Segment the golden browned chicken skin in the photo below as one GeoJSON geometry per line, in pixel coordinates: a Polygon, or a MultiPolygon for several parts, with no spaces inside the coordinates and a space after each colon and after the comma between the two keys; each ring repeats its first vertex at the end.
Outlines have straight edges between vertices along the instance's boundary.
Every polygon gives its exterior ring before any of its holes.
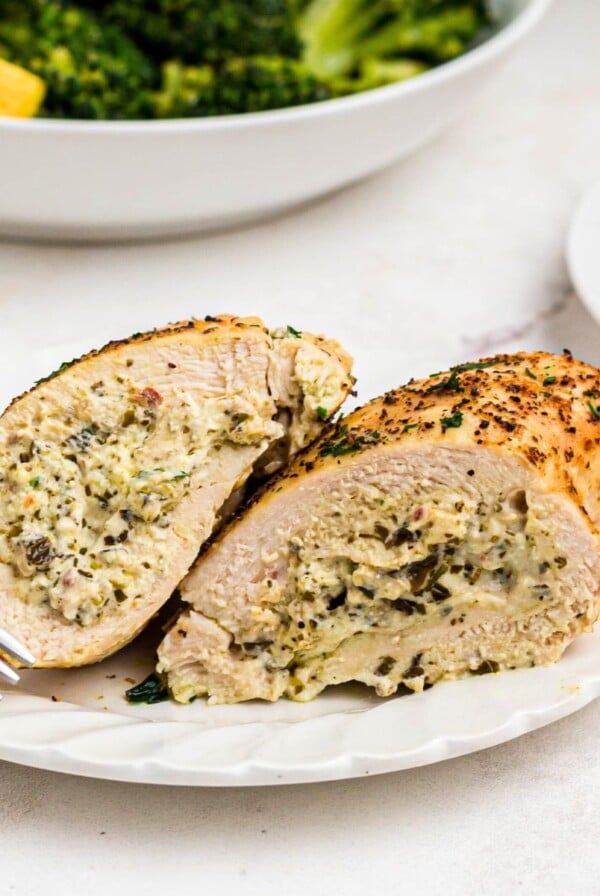
{"type": "Polygon", "coordinates": [[[600,427],[600,372],[565,353],[561,356],[538,353],[497,356],[407,383],[329,427],[315,444],[295,459],[210,546],[183,583],[182,596],[188,605],[159,648],[159,668],[177,701],[207,694],[212,703],[287,697],[308,701],[328,685],[358,679],[385,697],[403,685],[416,691],[445,679],[554,662],[579,633],[589,630],[599,613],[600,427]]]}
{"type": "Polygon", "coordinates": [[[42,667],[81,665],[101,659],[132,639],[174,591],[215,526],[221,509],[254,471],[272,472],[318,434],[326,417],[335,412],[352,387],[349,358],[337,344],[289,328],[271,333],[260,319],[221,316],[189,321],[111,344],[61,369],[12,404],[0,418],[0,623],[27,645],[42,667]]]}

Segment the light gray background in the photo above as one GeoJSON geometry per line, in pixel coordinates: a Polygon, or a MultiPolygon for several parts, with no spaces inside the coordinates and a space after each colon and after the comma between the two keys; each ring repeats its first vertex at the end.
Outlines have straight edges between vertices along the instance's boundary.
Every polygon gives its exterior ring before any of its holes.
{"type": "MultiPolygon", "coordinates": [[[[600,362],[600,331],[570,290],[563,262],[564,237],[570,216],[582,190],[600,176],[600,3],[596,0],[557,0],[551,16],[459,126],[415,158],[358,187],[288,217],[244,231],[167,244],[116,248],[75,248],[0,245],[0,325],[13,350],[0,357],[0,380],[6,396],[27,386],[19,372],[19,357],[40,347],[40,376],[60,360],[107,338],[180,317],[218,311],[259,312],[280,308],[279,320],[344,335],[344,319],[359,314],[364,321],[364,342],[354,346],[363,399],[383,380],[391,383],[454,361],[504,348],[568,348],[590,361],[600,362]],[[378,333],[393,326],[398,349],[378,351],[378,333]]],[[[171,894],[189,890],[210,896],[217,893],[352,894],[441,894],[445,896],[600,893],[597,823],[600,815],[600,705],[595,704],[568,719],[495,749],[424,769],[358,781],[267,790],[209,791],[127,785],[76,779],[0,763],[0,893],[171,894]]]]}

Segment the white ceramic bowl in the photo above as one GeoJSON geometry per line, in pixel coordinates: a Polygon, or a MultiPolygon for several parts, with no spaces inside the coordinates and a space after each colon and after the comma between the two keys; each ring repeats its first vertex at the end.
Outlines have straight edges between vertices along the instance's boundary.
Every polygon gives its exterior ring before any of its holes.
{"type": "Polygon", "coordinates": [[[92,122],[1,119],[0,124],[0,169],[3,173],[0,194],[0,234],[39,238],[83,240],[148,237],[217,228],[272,214],[354,182],[405,156],[429,140],[453,120],[542,17],[552,0],[489,0],[504,22],[496,35],[462,57],[407,82],[354,96],[302,107],[216,119],[193,119],[162,122],[92,122]]]}

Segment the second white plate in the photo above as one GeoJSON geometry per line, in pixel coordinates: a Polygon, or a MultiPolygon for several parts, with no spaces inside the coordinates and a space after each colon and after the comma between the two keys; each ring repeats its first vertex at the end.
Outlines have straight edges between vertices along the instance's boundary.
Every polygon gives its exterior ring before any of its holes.
{"type": "Polygon", "coordinates": [[[579,296],[595,319],[600,323],[600,181],[585,194],[576,211],[572,221],[567,244],[567,261],[574,286],[579,296]]]}

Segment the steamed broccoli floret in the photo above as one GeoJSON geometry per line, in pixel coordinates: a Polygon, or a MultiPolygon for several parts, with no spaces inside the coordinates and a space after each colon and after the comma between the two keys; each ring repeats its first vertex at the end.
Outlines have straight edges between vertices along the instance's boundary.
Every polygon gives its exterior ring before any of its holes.
{"type": "Polygon", "coordinates": [[[21,0],[0,0],[0,57],[11,61],[15,61],[14,57],[26,55],[32,46],[34,38],[32,29],[30,4],[21,0]]]}
{"type": "Polygon", "coordinates": [[[208,116],[282,108],[350,94],[398,82],[415,76],[436,63],[464,52],[484,20],[479,3],[454,0],[290,0],[290,9],[294,9],[303,43],[302,58],[297,60],[275,56],[238,57],[222,63],[190,66],[172,60],[163,66],[163,87],[153,100],[155,117],[208,116]]]}
{"type": "Polygon", "coordinates": [[[410,79],[428,70],[429,66],[422,61],[406,58],[389,60],[379,59],[369,59],[362,61],[351,77],[336,77],[330,81],[332,90],[336,96],[343,96],[397,83],[410,79]]]}
{"type": "Polygon", "coordinates": [[[340,78],[327,82],[318,77],[300,61],[271,57],[256,57],[248,59],[231,59],[219,68],[210,65],[186,66],[174,60],[164,64],[162,88],[152,96],[152,118],[202,117],[261,111],[302,105],[391,84],[413,77],[427,68],[422,62],[407,60],[366,60],[352,79],[340,78]]]}
{"type": "Polygon", "coordinates": [[[368,60],[392,60],[401,57],[413,57],[429,65],[450,59],[464,52],[484,22],[480,2],[458,2],[451,0],[311,0],[304,6],[299,19],[299,32],[304,43],[303,59],[314,72],[325,79],[345,78],[360,72],[361,65],[368,60]]]}
{"type": "Polygon", "coordinates": [[[47,92],[41,115],[52,117],[93,119],[128,119],[149,117],[149,90],[158,84],[158,70],[142,52],[117,28],[102,25],[86,11],[51,0],[24,0],[18,15],[3,18],[4,25],[0,27],[0,44],[2,55],[35,73],[46,82],[47,92]]]}
{"type": "Polygon", "coordinates": [[[0,55],[42,77],[48,89],[41,115],[70,118],[122,119],[208,116],[282,108],[360,92],[404,80],[465,51],[486,21],[482,0],[0,0],[0,55]]]}
{"type": "Polygon", "coordinates": [[[300,55],[301,45],[289,0],[193,0],[84,0],[101,14],[104,21],[118,25],[144,49],[162,61],[174,58],[193,64],[201,62],[217,62],[230,57],[276,56],[296,58],[300,55]]]}
{"type": "Polygon", "coordinates": [[[186,66],[173,60],[163,66],[163,88],[154,95],[153,107],[154,115],[159,118],[211,116],[262,111],[320,101],[333,95],[332,90],[306,68],[302,62],[281,57],[255,57],[232,59],[217,67],[209,65],[197,66],[186,66]]]}

